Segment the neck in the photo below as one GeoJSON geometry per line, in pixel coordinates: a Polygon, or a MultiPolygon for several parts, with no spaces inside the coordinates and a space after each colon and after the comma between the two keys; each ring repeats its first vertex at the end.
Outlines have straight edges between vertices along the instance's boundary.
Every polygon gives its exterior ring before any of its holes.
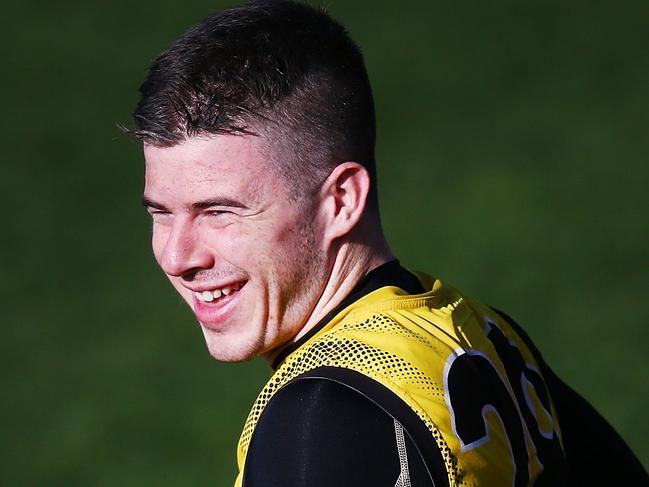
{"type": "Polygon", "coordinates": [[[395,259],[385,239],[381,238],[378,246],[375,242],[371,247],[361,242],[344,242],[336,249],[325,286],[307,321],[297,334],[285,345],[264,355],[267,362],[272,364],[276,356],[280,353],[282,349],[298,340],[307,333],[347,297],[363,277],[375,268],[389,261],[395,259]]]}

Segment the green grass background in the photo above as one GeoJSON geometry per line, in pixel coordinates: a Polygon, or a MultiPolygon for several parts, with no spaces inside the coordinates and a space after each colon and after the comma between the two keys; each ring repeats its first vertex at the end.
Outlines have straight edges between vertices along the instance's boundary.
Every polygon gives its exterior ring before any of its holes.
{"type": "MultiPolygon", "coordinates": [[[[559,374],[583,394],[612,422],[648,466],[649,462],[648,380],[649,310],[649,225],[647,195],[649,184],[649,2],[526,1],[459,2],[327,0],[326,7],[346,24],[365,52],[378,109],[380,189],[386,232],[402,262],[414,269],[427,270],[518,318],[559,374]]],[[[139,144],[120,136],[115,122],[128,123],[149,61],[187,27],[226,3],[189,0],[14,2],[2,8],[2,177],[0,181],[3,208],[0,268],[2,293],[0,483],[4,486],[229,486],[235,474],[235,445],[250,404],[270,371],[264,363],[218,364],[209,358],[194,319],[156,268],[149,249],[149,222],[139,204],[143,171],[139,144]]]]}

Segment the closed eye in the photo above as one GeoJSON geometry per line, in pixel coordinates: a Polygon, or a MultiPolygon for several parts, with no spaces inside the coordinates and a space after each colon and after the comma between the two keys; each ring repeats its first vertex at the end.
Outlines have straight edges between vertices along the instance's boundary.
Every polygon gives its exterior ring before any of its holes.
{"type": "Polygon", "coordinates": [[[211,217],[220,217],[229,215],[233,215],[237,214],[233,211],[225,209],[209,209],[203,213],[211,217]]]}
{"type": "Polygon", "coordinates": [[[209,208],[201,212],[201,218],[205,224],[212,228],[222,229],[231,225],[239,221],[239,214],[236,208],[225,208],[222,207],[218,208],[209,208]]]}
{"type": "Polygon", "coordinates": [[[159,215],[170,215],[171,213],[167,211],[155,209],[150,207],[145,210],[152,216],[159,215]]]}
{"type": "Polygon", "coordinates": [[[171,212],[148,207],[147,211],[151,218],[154,224],[159,224],[167,226],[172,224],[173,220],[173,215],[171,212]]]}

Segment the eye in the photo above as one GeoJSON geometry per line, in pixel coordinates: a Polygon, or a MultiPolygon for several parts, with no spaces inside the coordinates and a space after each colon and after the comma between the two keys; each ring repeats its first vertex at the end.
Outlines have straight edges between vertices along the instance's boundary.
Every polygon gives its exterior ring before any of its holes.
{"type": "Polygon", "coordinates": [[[202,219],[207,226],[214,228],[223,228],[232,224],[236,221],[237,213],[231,209],[217,208],[206,209],[202,214],[202,219]]]}
{"type": "Polygon", "coordinates": [[[168,221],[173,217],[172,213],[165,211],[149,208],[148,207],[147,211],[153,220],[154,222],[158,222],[162,223],[166,221],[168,221]]]}
{"type": "Polygon", "coordinates": [[[223,209],[210,209],[205,212],[205,214],[211,217],[220,217],[230,215],[234,215],[234,212],[229,210],[223,209]]]}

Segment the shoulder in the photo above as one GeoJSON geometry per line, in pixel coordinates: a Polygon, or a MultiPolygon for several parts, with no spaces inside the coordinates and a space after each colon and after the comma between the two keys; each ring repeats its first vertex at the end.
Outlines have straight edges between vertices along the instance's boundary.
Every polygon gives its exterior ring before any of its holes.
{"type": "MultiPolygon", "coordinates": [[[[397,422],[371,390],[371,380],[345,372],[339,375],[328,368],[322,368],[288,383],[272,397],[259,420],[248,451],[245,468],[245,486],[303,485],[320,486],[341,484],[359,485],[394,486],[403,466],[399,455],[397,422]]],[[[423,459],[418,444],[414,442],[406,427],[401,432],[408,465],[408,474],[413,486],[431,486],[429,467],[423,459]]]]}

